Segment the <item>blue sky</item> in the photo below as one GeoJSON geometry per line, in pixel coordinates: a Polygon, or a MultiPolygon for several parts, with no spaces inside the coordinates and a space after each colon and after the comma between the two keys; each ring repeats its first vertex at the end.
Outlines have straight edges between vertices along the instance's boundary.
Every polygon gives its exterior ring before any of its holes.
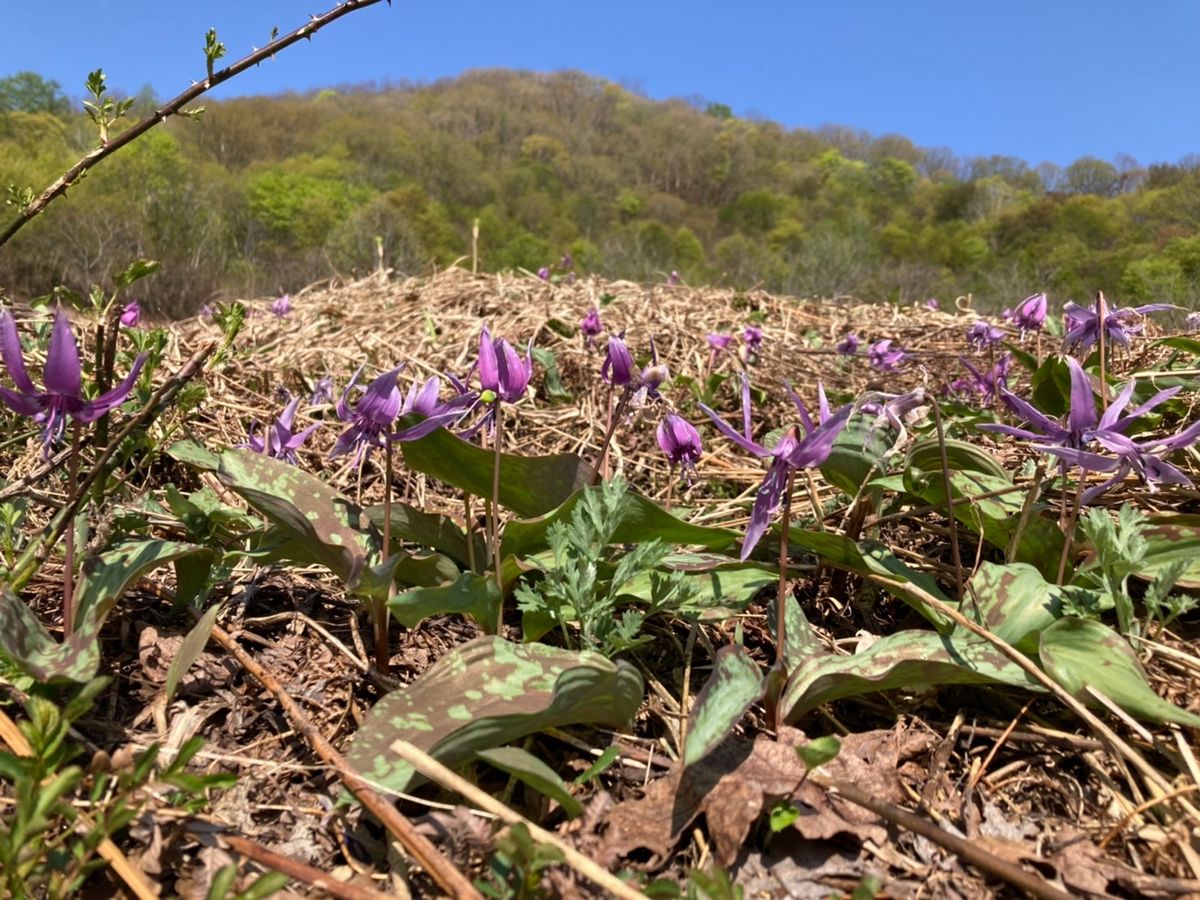
{"type": "MultiPolygon", "coordinates": [[[[396,1],[352,13],[305,43],[225,85],[216,96],[300,90],[356,82],[431,81],[473,68],[505,67],[548,71],[572,67],[631,86],[654,98],[698,96],[730,105],[736,114],[767,118],[795,128],[830,123],[907,136],[922,146],[944,146],[963,156],[1002,154],[1065,164],[1086,153],[1109,159],[1122,152],[1148,164],[1200,152],[1200,1],[1176,0],[1133,3],[1110,0],[1009,0],[1005,3],[939,0],[858,0],[771,2],[764,0],[529,0],[517,4],[490,0],[396,1]]],[[[0,76],[32,68],[78,96],[88,70],[103,67],[112,87],[132,93],[148,83],[163,97],[173,96],[203,74],[203,32],[215,26],[233,59],[266,42],[273,26],[289,31],[335,0],[87,0],[0,0],[0,76]]]]}

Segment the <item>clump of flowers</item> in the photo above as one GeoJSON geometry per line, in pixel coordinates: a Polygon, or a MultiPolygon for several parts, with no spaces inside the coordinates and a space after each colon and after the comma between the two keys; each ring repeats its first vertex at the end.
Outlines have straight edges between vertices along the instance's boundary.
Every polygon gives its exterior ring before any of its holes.
{"type": "Polygon", "coordinates": [[[1129,308],[1108,307],[1102,295],[1098,295],[1091,307],[1081,307],[1071,301],[1064,305],[1067,320],[1064,350],[1085,352],[1099,341],[1101,317],[1104,321],[1105,339],[1109,346],[1129,346],[1129,336],[1140,333],[1144,326],[1137,320],[1149,313],[1176,309],[1172,304],[1158,303],[1129,308]]]}
{"type": "Polygon", "coordinates": [[[602,332],[604,327],[597,308],[591,307],[580,322],[580,331],[584,338],[585,346],[590,349],[595,347],[596,339],[602,332]]]}
{"type": "Polygon", "coordinates": [[[897,371],[907,359],[908,354],[898,347],[894,347],[894,342],[890,339],[884,339],[871,344],[868,348],[868,359],[871,367],[878,371],[891,373],[897,371]]]}
{"type": "Polygon", "coordinates": [[[1011,314],[1011,322],[1022,335],[1028,332],[1039,331],[1043,329],[1047,314],[1047,294],[1039,293],[1028,297],[1015,307],[1011,314]]]}
{"type": "Polygon", "coordinates": [[[246,443],[242,446],[255,452],[267,455],[296,466],[299,462],[297,451],[318,427],[319,423],[311,426],[298,433],[294,431],[294,421],[301,398],[297,397],[291,400],[273,424],[265,428],[263,437],[258,437],[252,430],[248,432],[246,443]]]}
{"type": "Polygon", "coordinates": [[[501,338],[492,338],[486,324],[481,331],[478,362],[480,383],[485,394],[490,393],[496,402],[514,403],[524,397],[532,375],[531,347],[527,346],[524,359],[509,342],[501,338]]]}
{"type": "Polygon", "coordinates": [[[847,405],[831,413],[823,388],[818,385],[819,403],[819,417],[815,423],[804,404],[793,394],[800,418],[800,425],[790,427],[770,449],[752,438],[749,380],[742,378],[743,433],[739,434],[714,411],[700,403],[701,408],[723,435],[754,456],[771,460],[767,473],[757,492],[741,554],[743,560],[749,556],[767,529],[773,514],[780,507],[792,471],[824,465],[832,450],[834,442],[847,421],[852,407],[847,405]]]}
{"type": "Polygon", "coordinates": [[[966,331],[965,339],[972,348],[979,351],[985,350],[1002,341],[1005,335],[1003,330],[981,319],[972,324],[966,331]]]}
{"type": "Polygon", "coordinates": [[[972,394],[978,396],[986,406],[998,397],[1000,389],[1006,389],[1008,376],[1012,361],[1011,354],[1006,353],[999,358],[987,372],[982,372],[966,359],[959,356],[959,361],[968,371],[968,375],[957,378],[948,385],[950,392],[958,394],[972,394]]]}
{"type": "Polygon", "coordinates": [[[378,376],[366,388],[356,404],[351,405],[350,398],[363,369],[360,365],[343,392],[336,406],[336,414],[342,422],[348,423],[349,427],[340,435],[329,456],[335,457],[354,451],[356,463],[363,461],[373,449],[384,446],[385,437],[389,432],[401,408],[402,400],[396,381],[397,376],[403,367],[399,366],[378,376]]]}
{"type": "Polygon", "coordinates": [[[32,418],[42,426],[43,455],[48,458],[51,447],[61,438],[68,417],[84,424],[94,422],[121,404],[130,393],[146,360],[146,354],[138,355],[129,374],[117,386],[92,400],[83,398],[82,369],[77,345],[66,314],[60,309],[55,314],[43,375],[44,388],[38,390],[27,374],[15,322],[8,310],[0,314],[0,354],[16,389],[0,387],[0,400],[13,411],[32,418]]]}

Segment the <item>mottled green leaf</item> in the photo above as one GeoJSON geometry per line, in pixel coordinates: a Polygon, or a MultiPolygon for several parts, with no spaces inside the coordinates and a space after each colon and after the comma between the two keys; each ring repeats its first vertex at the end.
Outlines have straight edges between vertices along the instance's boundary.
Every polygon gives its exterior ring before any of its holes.
{"type": "Polygon", "coordinates": [[[712,673],[697,698],[689,719],[683,758],[684,766],[696,763],[725,739],[752,704],[762,698],[766,683],[762,672],[743,646],[734,643],[718,650],[712,673]]]}
{"type": "Polygon", "coordinates": [[[880,639],[861,652],[848,656],[823,655],[810,657],[792,672],[780,701],[788,722],[794,722],[819,705],[852,696],[893,689],[919,689],[948,684],[1002,684],[1034,690],[1042,688],[986,640],[968,634],[948,636],[928,631],[906,630],[880,639]]]}
{"type": "Polygon", "coordinates": [[[366,568],[379,562],[381,543],[380,535],[361,508],[314,476],[301,469],[263,455],[244,450],[227,450],[221,454],[217,475],[223,483],[257,509],[291,540],[303,546],[307,552],[302,561],[315,561],[329,569],[352,590],[357,588],[366,568]]]}
{"type": "Polygon", "coordinates": [[[210,637],[220,609],[219,605],[213,604],[195,624],[185,637],[169,667],[165,682],[165,695],[168,703],[172,700],[180,679],[195,662],[203,651],[210,637]]]}
{"type": "Polygon", "coordinates": [[[850,496],[856,495],[863,484],[870,478],[887,474],[885,455],[891,448],[889,428],[874,428],[875,416],[859,414],[851,416],[835,440],[831,453],[819,470],[825,480],[850,496]]]}
{"type": "Polygon", "coordinates": [[[414,628],[423,620],[435,615],[458,614],[470,616],[487,630],[494,631],[499,613],[501,598],[493,577],[463,571],[452,583],[433,587],[420,587],[398,593],[388,600],[388,607],[395,619],[405,627],[414,628]]]}
{"type": "MultiPolygon", "coordinates": [[[[393,500],[391,509],[393,552],[400,550],[400,542],[407,542],[439,551],[450,557],[465,567],[469,562],[468,544],[464,530],[448,516],[424,511],[405,503],[393,500]]],[[[378,530],[382,532],[384,520],[383,505],[368,506],[365,510],[368,517],[378,530]]],[[[482,560],[484,546],[481,534],[475,534],[476,560],[482,560]]]]}
{"type": "Polygon", "coordinates": [[[1175,586],[1179,588],[1194,590],[1200,589],[1200,515],[1157,515],[1149,518],[1148,525],[1142,533],[1148,547],[1136,574],[1143,579],[1151,580],[1170,564],[1178,561],[1185,562],[1187,567],[1175,586]]]}
{"type": "Polygon", "coordinates": [[[347,757],[353,767],[371,781],[391,790],[407,790],[418,777],[411,767],[390,753],[391,742],[405,739],[452,768],[469,761],[478,750],[503,745],[548,728],[584,722],[613,728],[626,727],[642,701],[643,683],[636,669],[624,661],[613,662],[596,653],[569,651],[540,644],[513,644],[495,636],[479,638],[447,652],[411,684],[387,695],[376,704],[355,736],[347,757]]]}
{"type": "Polygon", "coordinates": [[[984,562],[971,581],[972,589],[960,607],[962,612],[1005,641],[1031,655],[1037,653],[1039,634],[1062,615],[1061,588],[1048,583],[1034,567],[1019,563],[1003,565],[984,562]]]}
{"type": "Polygon", "coordinates": [[[523,749],[516,747],[500,747],[492,749],[482,749],[475,754],[478,758],[515,777],[523,783],[558,803],[570,819],[582,814],[583,806],[571,793],[565,781],[544,762],[523,749]]]}
{"type": "MultiPolygon", "coordinates": [[[[732,546],[741,535],[733,530],[691,524],[670,514],[652,501],[630,490],[620,516],[621,520],[613,534],[612,543],[617,544],[646,542],[657,538],[675,545],[701,546],[711,550],[721,550],[732,546]]],[[[556,522],[568,523],[584,491],[578,491],[552,512],[535,519],[515,520],[506,525],[502,542],[503,555],[528,556],[548,548],[547,531],[556,522]]]]}
{"type": "Polygon", "coordinates": [[[136,580],[156,568],[192,555],[210,564],[215,554],[211,549],[188,544],[154,539],[127,541],[85,560],[76,590],[76,629],[62,644],[56,641],[22,600],[6,588],[0,595],[0,651],[23,671],[43,682],[62,681],[86,681],[95,675],[100,665],[99,633],[107,616],[118,601],[136,580]]]}
{"type": "Polygon", "coordinates": [[[1120,635],[1100,622],[1065,616],[1042,632],[1039,656],[1045,671],[1065,689],[1082,702],[1094,705],[1098,702],[1086,689],[1089,684],[1134,717],[1153,722],[1174,722],[1195,727],[1200,726],[1200,716],[1178,707],[1159,697],[1151,687],[1134,652],[1120,635]]]}
{"type": "MultiPolygon", "coordinates": [[[[543,456],[522,456],[504,453],[501,461],[500,502],[503,507],[525,517],[544,515],[559,506],[578,490],[592,483],[595,470],[578,456],[568,453],[543,456]]],[[[472,445],[442,428],[420,439],[400,443],[406,465],[479,497],[490,497],[492,493],[494,453],[472,445]]]]}
{"type": "Polygon", "coordinates": [[[220,463],[220,453],[210,451],[197,441],[190,439],[185,439],[170,446],[166,451],[167,455],[180,462],[205,471],[216,471],[220,463]]]}

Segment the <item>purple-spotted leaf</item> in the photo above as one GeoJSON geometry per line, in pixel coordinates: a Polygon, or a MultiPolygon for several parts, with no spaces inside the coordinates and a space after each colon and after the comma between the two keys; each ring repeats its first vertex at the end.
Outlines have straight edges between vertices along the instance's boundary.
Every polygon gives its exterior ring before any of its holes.
{"type": "Polygon", "coordinates": [[[1087,689],[1089,685],[1136,718],[1154,722],[1173,722],[1194,727],[1200,726],[1200,715],[1185,710],[1159,697],[1148,683],[1145,673],[1134,652],[1121,635],[1099,622],[1066,616],[1042,631],[1039,655],[1045,671],[1065,689],[1082,702],[1096,706],[1097,700],[1087,689]]]}
{"type": "MultiPolygon", "coordinates": [[[[318,562],[335,574],[352,590],[356,590],[380,559],[381,537],[363,509],[309,473],[265,455],[243,450],[226,450],[221,455],[217,475],[224,484],[261,512],[283,534],[285,546],[292,541],[304,548],[303,562],[318,562]]],[[[368,593],[378,586],[373,584],[368,593]]]]}
{"type": "Polygon", "coordinates": [[[623,661],[613,662],[596,653],[569,651],[541,644],[515,644],[490,635],[451,649],[412,683],[383,697],[371,710],[353,740],[347,759],[368,780],[391,790],[406,791],[419,777],[411,766],[394,756],[389,749],[394,740],[404,738],[451,768],[469,761],[479,750],[501,746],[547,728],[586,723],[614,728],[626,726],[640,705],[643,691],[642,677],[633,666],[623,661]]]}
{"type": "Polygon", "coordinates": [[[967,615],[1007,642],[1031,655],[1037,654],[1039,635],[1062,615],[1061,595],[1064,589],[1048,583],[1033,566],[1020,563],[1004,565],[984,562],[971,580],[973,602],[963,603],[960,608],[967,615]]]}
{"type": "MultiPolygon", "coordinates": [[[[567,453],[543,456],[523,456],[505,453],[501,458],[500,505],[522,516],[540,516],[560,506],[576,491],[592,483],[595,473],[589,464],[574,454],[567,453]]],[[[405,462],[411,469],[424,473],[479,497],[490,497],[492,493],[494,454],[457,437],[442,427],[419,439],[400,443],[405,462]]]]}
{"type": "Polygon", "coordinates": [[[1147,547],[1136,575],[1151,581],[1166,567],[1175,562],[1185,562],[1187,566],[1175,587],[1191,590],[1200,589],[1200,515],[1160,515],[1151,517],[1143,534],[1147,547]]]}
{"type": "Polygon", "coordinates": [[[207,569],[215,555],[211,549],[189,544],[152,539],[127,541],[85,560],[77,590],[76,630],[62,643],[55,641],[23,600],[7,589],[0,593],[0,651],[23,671],[43,682],[62,681],[85,681],[95,676],[100,664],[99,634],[107,616],[136,579],[161,566],[190,560],[196,569],[207,569]]]}
{"type": "Polygon", "coordinates": [[[721,648],[717,653],[712,673],[697,698],[689,719],[683,758],[684,766],[691,765],[700,760],[726,739],[751,705],[763,697],[767,685],[762,671],[742,645],[732,644],[721,648]]]}

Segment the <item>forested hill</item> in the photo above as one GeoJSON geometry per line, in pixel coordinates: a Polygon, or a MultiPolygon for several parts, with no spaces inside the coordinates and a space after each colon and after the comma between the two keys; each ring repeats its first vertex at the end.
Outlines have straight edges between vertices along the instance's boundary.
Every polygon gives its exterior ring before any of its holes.
{"type": "MultiPolygon", "coordinates": [[[[1099,287],[1124,302],[1167,300],[1195,307],[1200,293],[1200,161],[1148,165],[1083,158],[1065,168],[1004,157],[961,159],[893,135],[877,137],[849,129],[789,130],[769,122],[733,118],[722,105],[653,101],[584,74],[481,71],[427,86],[371,90],[356,88],[209,103],[199,121],[175,120],[111,158],[0,252],[0,287],[17,296],[40,294],[59,282],[83,289],[140,256],[162,260],[164,269],[142,288],[148,302],[162,310],[189,311],[220,293],[280,293],[332,274],[364,274],[378,262],[410,274],[471,254],[473,221],[479,220],[479,266],[488,270],[553,266],[568,252],[577,271],[656,281],[675,269],[690,283],[757,284],[778,292],[910,301],[972,292],[985,303],[1005,304],[1045,288],[1059,299],[1082,298],[1099,287]]],[[[53,85],[27,74],[0,80],[0,184],[41,188],[95,142],[95,131],[53,85]]],[[[150,108],[154,98],[141,97],[132,112],[150,108]]]]}

